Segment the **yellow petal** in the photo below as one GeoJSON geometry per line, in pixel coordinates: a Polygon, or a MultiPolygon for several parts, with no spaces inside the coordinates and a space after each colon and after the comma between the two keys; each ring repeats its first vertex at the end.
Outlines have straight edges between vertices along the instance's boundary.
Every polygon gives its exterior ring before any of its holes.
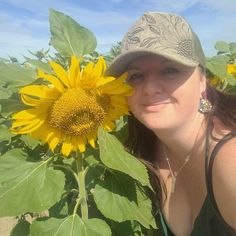
{"type": "Polygon", "coordinates": [[[72,150],[73,146],[72,148],[72,144],[69,138],[67,138],[67,140],[62,144],[62,148],[61,151],[62,149],[62,154],[66,156],[68,156],[72,150]]]}
{"type": "Polygon", "coordinates": [[[97,62],[94,66],[93,72],[93,76],[101,77],[102,76],[104,72],[104,68],[106,65],[104,60],[103,57],[99,57],[97,62]]]}
{"type": "Polygon", "coordinates": [[[81,80],[86,80],[91,76],[93,69],[94,63],[93,62],[89,62],[84,68],[82,71],[82,75],[81,80]]]}
{"type": "Polygon", "coordinates": [[[54,153],[54,150],[60,141],[61,139],[60,140],[61,136],[59,132],[57,135],[53,136],[48,140],[49,147],[54,153]]]}
{"type": "Polygon", "coordinates": [[[35,119],[37,117],[41,114],[41,111],[38,109],[33,108],[31,109],[23,110],[17,113],[12,116],[12,119],[29,120],[35,119]]]}
{"type": "Polygon", "coordinates": [[[116,127],[114,123],[111,121],[107,119],[106,119],[103,124],[103,126],[107,131],[111,131],[116,127]]]}
{"type": "Polygon", "coordinates": [[[227,64],[227,73],[230,74],[236,74],[236,65],[234,64],[227,64]]]}
{"type": "Polygon", "coordinates": [[[71,63],[69,73],[69,82],[71,87],[76,87],[77,81],[78,80],[80,79],[80,68],[79,64],[82,59],[83,58],[79,58],[79,60],[76,56],[72,56],[71,61],[71,63]]]}
{"type": "Polygon", "coordinates": [[[97,82],[96,86],[99,87],[112,81],[115,80],[115,77],[109,76],[105,76],[107,77],[100,77],[98,81],[97,82]]]}
{"type": "Polygon", "coordinates": [[[85,142],[82,138],[78,137],[78,147],[80,152],[84,152],[86,150],[85,143],[85,142]]]}
{"type": "Polygon", "coordinates": [[[67,73],[62,66],[53,61],[50,61],[49,63],[52,68],[56,74],[57,76],[64,84],[65,85],[68,87],[69,87],[69,83],[67,75],[67,73]]]}
{"type": "Polygon", "coordinates": [[[119,95],[123,94],[124,95],[129,96],[133,94],[133,89],[131,87],[124,84],[114,88],[112,87],[107,86],[105,87],[100,87],[99,89],[101,93],[106,94],[115,95],[119,95]]]}
{"type": "Polygon", "coordinates": [[[115,89],[115,88],[120,86],[121,85],[125,84],[127,85],[125,82],[126,79],[128,74],[127,73],[123,73],[125,74],[122,74],[119,78],[115,79],[112,81],[108,83],[103,86],[105,88],[115,89]]]}
{"type": "Polygon", "coordinates": [[[38,78],[43,78],[50,82],[56,89],[62,93],[63,91],[64,93],[64,87],[61,81],[56,77],[52,75],[47,74],[40,70],[38,70],[38,78]]]}
{"type": "Polygon", "coordinates": [[[87,137],[88,142],[94,149],[95,147],[96,134],[95,133],[93,134],[88,134],[87,137]]]}
{"type": "Polygon", "coordinates": [[[115,107],[117,103],[118,104],[128,105],[126,98],[123,96],[110,96],[111,104],[113,104],[115,107]]]}
{"type": "Polygon", "coordinates": [[[21,94],[21,98],[24,104],[31,106],[39,106],[42,101],[37,99],[32,98],[24,94],[21,94]]]}
{"type": "Polygon", "coordinates": [[[24,86],[21,90],[20,88],[20,93],[27,94],[25,95],[30,95],[35,97],[44,98],[50,98],[54,99],[58,97],[60,95],[59,91],[52,88],[49,88],[45,86],[41,85],[30,85],[25,87],[24,86]]]}
{"type": "Polygon", "coordinates": [[[14,133],[23,134],[31,133],[40,127],[45,121],[40,119],[36,119],[32,120],[29,124],[28,122],[28,125],[26,125],[18,130],[14,130],[13,128],[13,131],[14,133]]]}

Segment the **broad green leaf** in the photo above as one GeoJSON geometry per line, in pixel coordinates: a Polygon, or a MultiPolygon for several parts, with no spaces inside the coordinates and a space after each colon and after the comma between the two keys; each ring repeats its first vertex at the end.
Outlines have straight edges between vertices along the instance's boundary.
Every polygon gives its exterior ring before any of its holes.
{"type": "Polygon", "coordinates": [[[218,41],[215,45],[216,50],[217,50],[222,53],[229,52],[229,44],[224,41],[218,41]]]}
{"type": "Polygon", "coordinates": [[[25,144],[32,149],[33,149],[38,145],[42,143],[38,140],[33,138],[29,135],[23,135],[19,138],[23,141],[24,141],[25,144]]]}
{"type": "Polygon", "coordinates": [[[151,201],[146,195],[143,190],[138,187],[130,177],[118,172],[117,172],[108,177],[102,182],[96,185],[93,193],[94,199],[98,208],[104,216],[111,219],[115,221],[122,222],[128,220],[135,220],[142,224],[145,228],[150,228],[150,224],[154,228],[156,228],[155,220],[152,214],[152,206],[151,201]]]}
{"type": "Polygon", "coordinates": [[[50,42],[55,49],[64,56],[69,57],[73,55],[80,56],[93,52],[95,50],[97,42],[95,37],[93,33],[87,29],[81,26],[74,20],[69,16],[57,11],[50,9],[50,16],[49,18],[51,35],[51,40],[50,42]]]}
{"type": "MultiPolygon", "coordinates": [[[[136,221],[127,221],[119,223],[115,222],[112,222],[112,232],[114,235],[131,236],[144,236],[148,234],[144,233],[145,232],[148,230],[141,227],[141,225],[136,221]],[[141,230],[143,229],[143,231],[141,230]]],[[[156,234],[152,234],[150,235],[154,235],[156,234]]]]}
{"type": "Polygon", "coordinates": [[[233,42],[229,44],[230,52],[232,53],[236,53],[236,43],[234,42],[233,42]]]}
{"type": "Polygon", "coordinates": [[[46,63],[39,60],[32,59],[27,57],[24,58],[27,60],[28,64],[29,63],[38,69],[40,69],[45,72],[50,73],[52,72],[50,65],[46,63]]]}
{"type": "Polygon", "coordinates": [[[62,193],[64,188],[65,179],[64,175],[61,171],[55,170],[47,166],[47,161],[41,161],[33,162],[29,161],[28,155],[19,149],[14,149],[1,156],[0,161],[0,216],[13,216],[25,213],[26,212],[40,212],[46,210],[60,199],[62,193]]]}
{"type": "Polygon", "coordinates": [[[29,233],[30,227],[30,223],[27,221],[23,220],[21,221],[15,225],[15,226],[12,230],[10,234],[10,236],[29,236],[30,232],[29,233]]]}
{"type": "Polygon", "coordinates": [[[67,216],[68,214],[68,200],[67,196],[63,198],[49,209],[49,216],[52,217],[59,218],[63,218],[67,216]]]}
{"type": "Polygon", "coordinates": [[[2,124],[0,126],[0,142],[3,141],[9,141],[14,135],[10,133],[8,127],[6,125],[2,124]]]}
{"type": "Polygon", "coordinates": [[[222,55],[220,56],[215,56],[207,60],[206,65],[209,70],[215,75],[221,78],[226,78],[227,76],[227,65],[229,58],[228,56],[222,55]]]}
{"type": "Polygon", "coordinates": [[[0,99],[0,108],[1,106],[0,110],[2,114],[6,116],[13,113],[17,112],[24,109],[29,109],[29,107],[22,103],[19,99],[15,97],[12,97],[8,99],[0,99]]]}
{"type": "Polygon", "coordinates": [[[143,186],[147,186],[150,185],[149,182],[149,178],[146,167],[140,161],[130,154],[124,150],[124,146],[120,143],[116,137],[106,132],[102,132],[100,129],[99,133],[99,137],[100,157],[101,161],[108,167],[112,169],[121,171],[122,172],[127,174],[133,178],[139,181],[143,186]]]}
{"type": "Polygon", "coordinates": [[[34,221],[31,226],[31,236],[86,236],[109,236],[111,235],[111,231],[109,227],[106,223],[105,221],[99,219],[93,218],[95,219],[89,219],[85,222],[77,215],[71,215],[71,216],[61,219],[52,218],[48,220],[44,221],[34,221]]]}
{"type": "Polygon", "coordinates": [[[0,99],[8,99],[12,94],[11,90],[1,87],[0,88],[0,99]]]}
{"type": "Polygon", "coordinates": [[[26,85],[31,83],[34,82],[35,74],[35,70],[32,68],[25,68],[21,66],[18,64],[7,64],[0,61],[0,84],[10,87],[17,87],[26,85]]]}

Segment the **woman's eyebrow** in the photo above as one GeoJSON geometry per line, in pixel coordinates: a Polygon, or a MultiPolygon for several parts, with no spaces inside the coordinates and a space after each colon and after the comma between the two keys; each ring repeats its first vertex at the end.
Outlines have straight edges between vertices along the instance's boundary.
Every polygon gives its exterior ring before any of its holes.
{"type": "Polygon", "coordinates": [[[128,70],[143,70],[137,66],[129,66],[125,69],[128,70]]]}

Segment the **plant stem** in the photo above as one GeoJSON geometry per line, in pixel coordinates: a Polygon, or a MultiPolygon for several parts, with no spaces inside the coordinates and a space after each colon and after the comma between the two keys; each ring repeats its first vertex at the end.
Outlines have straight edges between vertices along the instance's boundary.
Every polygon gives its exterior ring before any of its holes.
{"type": "Polygon", "coordinates": [[[76,209],[80,203],[81,208],[81,212],[82,218],[84,221],[88,220],[88,210],[87,199],[87,195],[85,183],[85,173],[86,175],[83,164],[83,160],[82,156],[77,156],[76,159],[77,172],[78,178],[77,177],[79,188],[79,197],[77,200],[76,209]]]}

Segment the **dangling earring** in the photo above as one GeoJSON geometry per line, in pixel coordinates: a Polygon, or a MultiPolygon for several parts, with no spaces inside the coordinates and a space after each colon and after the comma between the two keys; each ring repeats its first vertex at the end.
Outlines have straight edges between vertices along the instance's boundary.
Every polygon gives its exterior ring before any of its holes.
{"type": "Polygon", "coordinates": [[[211,112],[213,108],[211,103],[206,97],[205,92],[202,98],[200,98],[199,111],[200,112],[204,114],[211,112]]]}

